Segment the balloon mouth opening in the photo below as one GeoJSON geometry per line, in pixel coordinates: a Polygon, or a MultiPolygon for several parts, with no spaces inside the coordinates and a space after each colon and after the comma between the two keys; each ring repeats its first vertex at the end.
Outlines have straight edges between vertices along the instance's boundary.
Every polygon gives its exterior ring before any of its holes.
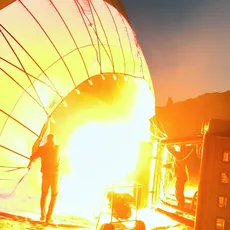
{"type": "MultiPolygon", "coordinates": [[[[105,192],[106,186],[112,183],[123,183],[130,184],[135,183],[136,171],[137,164],[141,164],[138,160],[139,146],[141,141],[149,141],[150,135],[150,130],[149,120],[154,114],[154,99],[152,93],[144,79],[139,79],[121,74],[104,74],[103,76],[98,75],[82,83],[65,98],[65,104],[61,103],[54,111],[52,115],[55,122],[50,122],[46,135],[51,132],[56,135],[57,143],[61,146],[61,151],[63,156],[59,196],[58,197],[54,213],[61,214],[79,216],[90,219],[100,210],[100,206],[105,192]]],[[[23,209],[33,210],[39,212],[38,205],[39,201],[41,177],[40,172],[40,162],[38,161],[27,177],[18,188],[15,193],[15,197],[24,197],[32,194],[37,197],[29,205],[25,205],[23,209]],[[27,187],[27,195],[24,190],[25,186],[27,187]]],[[[133,193],[130,190],[124,192],[133,193]]]]}
{"type": "Polygon", "coordinates": [[[149,120],[153,115],[154,111],[153,96],[144,79],[136,79],[130,76],[125,76],[122,74],[105,74],[102,76],[98,75],[82,83],[78,88],[80,92],[73,91],[66,99],[69,108],[61,106],[55,110],[53,116],[56,122],[51,125],[51,131],[57,136],[57,140],[63,148],[63,153],[66,157],[63,163],[63,179],[61,183],[60,198],[63,199],[61,209],[63,210],[65,205],[75,200],[76,204],[74,210],[68,212],[78,212],[87,216],[98,211],[102,201],[106,186],[112,183],[135,183],[135,171],[137,166],[139,146],[141,141],[148,141],[150,137],[149,124],[149,120]],[[74,187],[68,188],[74,183],[74,187]]]}

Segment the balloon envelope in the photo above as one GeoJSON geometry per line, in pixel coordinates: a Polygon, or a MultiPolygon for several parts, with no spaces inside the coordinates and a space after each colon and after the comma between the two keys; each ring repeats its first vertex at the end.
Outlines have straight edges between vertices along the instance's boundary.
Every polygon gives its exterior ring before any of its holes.
{"type": "MultiPolygon", "coordinates": [[[[39,146],[46,131],[51,129],[48,121],[53,121],[55,112],[61,105],[68,106],[68,99],[73,92],[77,94],[85,92],[98,98],[108,104],[114,104],[113,100],[106,98],[105,94],[112,95],[117,98],[119,93],[120,102],[124,109],[133,99],[135,106],[129,110],[136,111],[136,119],[147,120],[154,115],[154,94],[151,79],[145,59],[138,43],[134,32],[129,24],[119,11],[103,0],[88,1],[84,0],[55,0],[51,1],[45,0],[17,0],[8,5],[2,4],[0,10],[0,98],[0,139],[1,175],[0,182],[1,194],[10,194],[27,171],[26,167],[33,150],[39,146]],[[128,92],[125,82],[130,82],[133,78],[137,79],[128,92]],[[120,91],[113,90],[113,85],[118,85],[122,80],[120,91]]],[[[32,183],[35,173],[30,172],[26,181],[23,186],[30,191],[39,191],[39,187],[32,183]]],[[[98,110],[102,111],[97,117],[103,117],[107,110],[98,110]]],[[[82,110],[88,111],[86,103],[82,103],[82,110]]],[[[84,102],[90,99],[82,98],[84,102]]]]}

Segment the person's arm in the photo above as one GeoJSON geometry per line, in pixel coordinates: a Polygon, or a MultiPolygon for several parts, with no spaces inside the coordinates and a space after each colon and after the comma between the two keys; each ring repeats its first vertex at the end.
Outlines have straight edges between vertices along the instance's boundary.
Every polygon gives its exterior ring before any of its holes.
{"type": "Polygon", "coordinates": [[[37,151],[33,154],[31,155],[29,164],[28,164],[27,168],[30,169],[32,164],[35,160],[41,156],[41,147],[39,147],[37,151]]]}
{"type": "Polygon", "coordinates": [[[168,152],[176,159],[180,158],[181,153],[176,151],[174,147],[169,147],[171,146],[167,147],[168,152]]]}
{"type": "Polygon", "coordinates": [[[163,163],[163,168],[172,169],[173,164],[172,163],[172,162],[164,164],[163,163]]]}

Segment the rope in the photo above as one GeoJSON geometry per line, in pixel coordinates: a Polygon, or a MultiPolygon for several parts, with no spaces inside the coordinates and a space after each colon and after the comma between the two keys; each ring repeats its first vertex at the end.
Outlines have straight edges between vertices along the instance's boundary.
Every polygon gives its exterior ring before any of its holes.
{"type": "Polygon", "coordinates": [[[160,118],[159,116],[159,118],[155,117],[157,121],[158,119],[160,123],[163,130],[163,131],[166,135],[167,137],[167,134],[163,124],[160,118]]]}
{"type": "Polygon", "coordinates": [[[29,168],[27,171],[21,178],[17,183],[16,185],[12,191],[10,195],[13,195],[19,185],[25,178],[28,174],[30,170],[29,168]]]}
{"type": "Polygon", "coordinates": [[[8,166],[0,166],[0,168],[8,168],[15,169],[18,168],[16,169],[21,168],[25,168],[27,167],[22,167],[8,166]]]}
{"type": "MultiPolygon", "coordinates": [[[[22,169],[25,169],[27,167],[14,167],[16,168],[12,168],[7,170],[1,171],[4,172],[11,172],[22,169]]],[[[8,168],[7,166],[6,168],[8,168]]],[[[2,166],[2,168],[3,168],[3,167],[2,166]]]]}
{"type": "Polygon", "coordinates": [[[0,181],[13,181],[17,179],[10,179],[4,178],[0,178],[0,181]]]}
{"type": "Polygon", "coordinates": [[[151,132],[150,131],[150,135],[158,140],[160,140],[161,141],[166,139],[167,138],[161,137],[156,135],[151,132]]]}
{"type": "Polygon", "coordinates": [[[0,148],[3,148],[7,150],[20,156],[29,160],[30,160],[30,158],[24,155],[13,150],[8,148],[8,147],[1,145],[0,144],[0,148]]]}
{"type": "Polygon", "coordinates": [[[168,137],[166,133],[162,132],[157,126],[154,121],[150,120],[150,122],[157,130],[157,131],[165,137],[168,137]]]}

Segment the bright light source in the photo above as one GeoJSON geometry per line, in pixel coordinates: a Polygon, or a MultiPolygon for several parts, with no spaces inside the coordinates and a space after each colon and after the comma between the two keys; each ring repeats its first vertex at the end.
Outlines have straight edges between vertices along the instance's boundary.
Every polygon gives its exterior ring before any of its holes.
{"type": "MultiPolygon", "coordinates": [[[[129,91],[120,98],[119,103],[112,106],[111,115],[117,112],[126,114],[126,117],[112,118],[105,121],[101,118],[101,114],[108,112],[107,104],[102,106],[92,111],[93,120],[83,122],[75,127],[74,120],[70,120],[65,126],[71,126],[71,130],[63,147],[63,151],[66,155],[66,162],[62,168],[66,175],[60,183],[60,202],[56,204],[60,206],[60,210],[64,210],[77,215],[81,214],[86,217],[91,217],[91,215],[97,215],[100,210],[101,203],[104,197],[106,185],[114,183],[122,183],[126,184],[135,181],[135,173],[141,141],[149,140],[149,123],[150,113],[154,106],[147,106],[145,102],[149,105],[149,98],[151,95],[146,90],[146,84],[144,79],[138,79],[137,84],[131,84],[135,89],[135,93],[133,100],[128,99],[129,91]],[[77,185],[73,187],[73,183],[77,185]]],[[[91,79],[87,79],[90,83],[91,79]]]]}
{"type": "Polygon", "coordinates": [[[113,74],[113,79],[116,80],[117,80],[117,78],[116,74],[113,74]]]}
{"type": "Polygon", "coordinates": [[[50,116],[50,120],[54,125],[56,122],[52,115],[50,116]]]}
{"type": "Polygon", "coordinates": [[[180,152],[180,148],[181,149],[179,145],[174,145],[174,147],[175,151],[180,152]]]}
{"type": "Polygon", "coordinates": [[[128,79],[126,75],[124,75],[124,80],[127,81],[128,79]]]}
{"type": "Polygon", "coordinates": [[[102,73],[101,76],[102,80],[105,80],[105,77],[102,73]]]}
{"type": "Polygon", "coordinates": [[[75,90],[77,94],[80,94],[80,91],[77,87],[76,90],[75,90]]]}
{"type": "Polygon", "coordinates": [[[65,101],[67,100],[63,100],[63,102],[62,102],[64,107],[67,108],[68,106],[67,102],[65,101]]]}
{"type": "Polygon", "coordinates": [[[62,179],[61,184],[60,197],[62,197],[63,201],[60,205],[69,204],[73,204],[73,197],[77,207],[81,207],[81,212],[92,212],[100,210],[100,206],[104,195],[106,185],[112,183],[122,181],[131,180],[133,181],[138,155],[140,139],[139,127],[133,122],[124,122],[116,123],[92,123],[86,124],[74,131],[69,140],[68,146],[65,151],[69,159],[69,164],[67,167],[71,174],[66,179],[62,179]],[[73,187],[73,181],[78,185],[73,187]],[[134,132],[130,132],[130,130],[137,130],[134,132]],[[91,194],[88,198],[87,194],[91,194]]]}
{"type": "Polygon", "coordinates": [[[93,83],[91,79],[88,80],[88,81],[91,86],[93,85],[93,83]]]}

